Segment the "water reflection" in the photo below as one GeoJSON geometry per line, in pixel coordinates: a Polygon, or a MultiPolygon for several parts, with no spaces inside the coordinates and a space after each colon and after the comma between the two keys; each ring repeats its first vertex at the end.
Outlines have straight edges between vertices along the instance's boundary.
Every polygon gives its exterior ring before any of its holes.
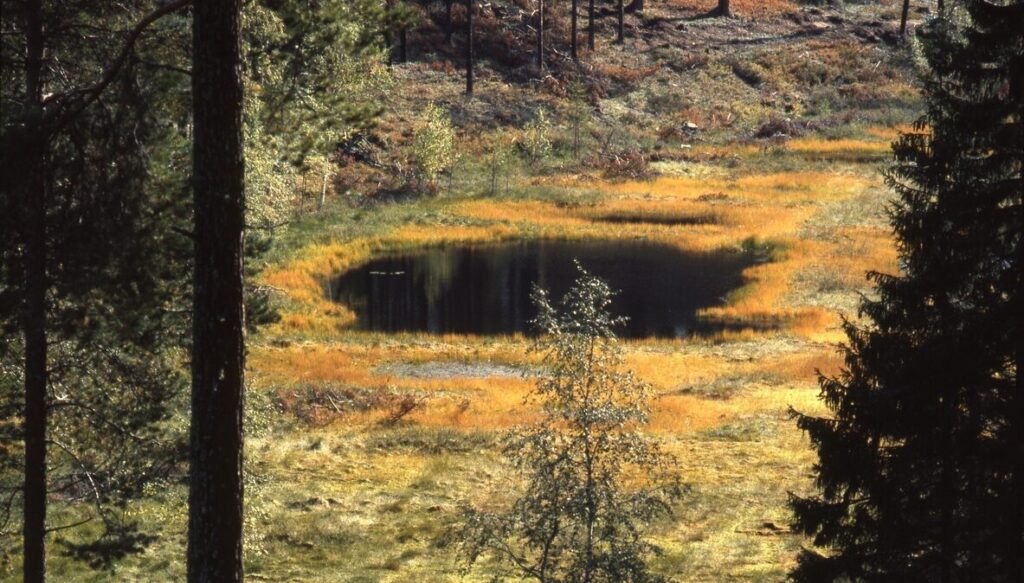
{"type": "Polygon", "coordinates": [[[533,282],[549,289],[556,298],[566,291],[577,274],[572,261],[577,258],[590,271],[608,281],[612,288],[620,291],[613,303],[613,311],[631,318],[619,335],[626,337],[682,337],[715,331],[721,327],[698,321],[695,313],[701,308],[720,304],[729,291],[741,284],[741,270],[750,264],[750,257],[739,253],[688,253],[668,245],[643,242],[542,240],[483,246],[465,246],[433,248],[374,260],[333,280],[328,286],[333,299],[355,309],[360,329],[391,332],[418,331],[437,333],[505,334],[532,331],[529,322],[536,314],[529,297],[533,282]]]}

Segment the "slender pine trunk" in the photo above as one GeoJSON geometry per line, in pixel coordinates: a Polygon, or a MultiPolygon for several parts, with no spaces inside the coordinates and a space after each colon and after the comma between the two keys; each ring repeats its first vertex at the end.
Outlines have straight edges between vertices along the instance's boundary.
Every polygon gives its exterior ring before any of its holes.
{"type": "Polygon", "coordinates": [[[571,0],[571,57],[574,61],[578,61],[578,0],[571,0]]]}
{"type": "Polygon", "coordinates": [[[445,42],[450,45],[452,44],[453,28],[452,18],[453,0],[446,0],[445,9],[445,42]]]}
{"type": "Polygon", "coordinates": [[[906,33],[909,9],[909,0],[903,0],[901,15],[900,28],[900,36],[904,37],[906,33]]]}
{"type": "MultiPolygon", "coordinates": [[[[46,451],[47,417],[46,396],[48,383],[46,317],[47,262],[46,209],[46,138],[40,130],[26,136],[25,151],[26,157],[25,174],[19,187],[27,215],[24,227],[25,261],[25,303],[23,316],[23,328],[25,347],[25,407],[23,425],[25,443],[23,509],[23,579],[25,583],[42,583],[46,579],[45,552],[47,480],[46,451]]],[[[41,0],[30,0],[25,4],[26,56],[25,66],[26,102],[29,106],[30,124],[40,122],[42,117],[42,64],[44,49],[41,0]]]]}
{"type": "Polygon", "coordinates": [[[624,4],[624,0],[618,0],[617,5],[617,43],[624,43],[624,15],[625,11],[624,4]]]}
{"type": "Polygon", "coordinates": [[[474,88],[474,51],[473,40],[474,34],[473,11],[473,0],[466,0],[467,14],[467,28],[466,51],[466,95],[472,95],[474,88]]]}
{"type": "Polygon", "coordinates": [[[595,48],[595,0],[589,0],[588,5],[588,47],[592,52],[595,48]]]}
{"type": "Polygon", "coordinates": [[[244,323],[243,305],[244,169],[242,133],[242,90],[239,33],[241,0],[195,0],[193,23],[193,84],[194,138],[193,157],[195,270],[193,307],[192,402],[187,573],[189,583],[229,583],[242,581],[243,471],[244,323]]]}
{"type": "MultiPolygon", "coordinates": [[[[1024,378],[1021,373],[1024,368],[1024,234],[1020,234],[1024,226],[1024,192],[1018,191],[1018,232],[1016,254],[1016,264],[1017,286],[1014,331],[1015,343],[1014,358],[1015,380],[1015,390],[1011,405],[1011,437],[1010,454],[1014,462],[1010,496],[1012,501],[1008,556],[1007,581],[1024,581],[1024,378]]],[[[1024,160],[1017,160],[1021,167],[1019,178],[1020,184],[1024,186],[1024,160]]],[[[1016,99],[1020,98],[1019,90],[1016,99]]]]}
{"type": "Polygon", "coordinates": [[[539,7],[538,10],[537,35],[537,64],[538,72],[542,72],[544,65],[544,0],[538,0],[539,7]]]}

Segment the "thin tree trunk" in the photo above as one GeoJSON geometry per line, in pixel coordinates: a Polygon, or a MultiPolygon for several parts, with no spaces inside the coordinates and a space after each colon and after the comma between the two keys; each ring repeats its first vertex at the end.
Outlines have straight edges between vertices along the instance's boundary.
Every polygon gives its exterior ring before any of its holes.
{"type": "Polygon", "coordinates": [[[578,0],[571,0],[571,56],[574,61],[578,61],[578,0]]]}
{"type": "Polygon", "coordinates": [[[624,0],[618,0],[617,5],[617,16],[618,20],[617,25],[617,43],[624,43],[624,0]]]}
{"type": "Polygon", "coordinates": [[[453,4],[454,0],[446,0],[445,15],[445,42],[451,45],[452,43],[453,30],[452,15],[453,4]]]}
{"type": "Polygon", "coordinates": [[[473,0],[466,0],[467,14],[467,28],[466,51],[466,95],[472,95],[474,87],[474,54],[473,39],[474,35],[473,14],[473,0]]]}
{"type": "Polygon", "coordinates": [[[327,182],[329,171],[327,162],[325,162],[322,174],[322,180],[320,194],[318,201],[318,210],[322,210],[322,209],[326,202],[327,182]]]}
{"type": "Polygon", "coordinates": [[[193,307],[192,400],[187,576],[190,583],[229,583],[242,581],[243,475],[244,320],[243,308],[244,166],[242,134],[242,90],[239,33],[241,0],[195,0],[193,22],[193,85],[194,136],[193,157],[195,270],[193,307]]]}
{"type": "Polygon", "coordinates": [[[904,0],[902,6],[900,26],[900,35],[901,37],[905,36],[907,27],[908,16],[909,10],[909,0],[904,0]]]}
{"type": "Polygon", "coordinates": [[[594,18],[595,14],[595,0],[589,0],[588,5],[588,47],[592,52],[595,48],[595,22],[594,18]]]}
{"type": "Polygon", "coordinates": [[[403,26],[399,32],[399,58],[401,63],[406,63],[408,59],[408,46],[407,29],[403,26]]]}
{"type": "MultiPolygon", "coordinates": [[[[25,257],[25,310],[23,316],[23,327],[25,347],[25,405],[24,420],[25,463],[23,523],[23,579],[25,583],[41,583],[46,580],[45,551],[47,479],[46,454],[47,414],[46,406],[47,375],[46,294],[47,283],[46,214],[45,137],[37,131],[28,135],[25,146],[26,160],[25,175],[19,189],[23,195],[28,218],[24,227],[25,257]]],[[[26,51],[25,75],[26,85],[26,100],[35,122],[42,118],[42,63],[44,48],[41,0],[29,0],[25,5],[26,51]]]]}
{"type": "Polygon", "coordinates": [[[722,17],[730,17],[732,16],[730,4],[730,0],[719,0],[717,10],[717,14],[722,17]]]}
{"type": "MultiPolygon", "coordinates": [[[[1015,344],[1014,364],[1015,368],[1015,390],[1012,402],[1011,425],[1011,455],[1014,460],[1011,496],[1013,503],[1011,518],[1010,542],[1008,555],[1010,559],[1007,566],[1008,581],[1024,581],[1024,377],[1022,373],[1024,369],[1024,237],[1018,236],[1016,254],[1017,291],[1016,295],[1015,344]]],[[[1024,199],[1018,202],[1018,225],[1024,225],[1024,199]]],[[[1024,165],[1021,165],[1019,180],[1024,185],[1024,165]]],[[[1015,98],[1020,99],[1019,90],[1015,98]]],[[[1023,164],[1024,160],[1018,160],[1018,164],[1023,164]]]]}
{"type": "Polygon", "coordinates": [[[387,49],[387,61],[388,65],[394,64],[394,32],[392,28],[393,23],[392,19],[394,6],[394,0],[385,0],[386,20],[386,25],[382,27],[382,34],[384,38],[384,44],[387,49]]]}
{"type": "Polygon", "coordinates": [[[537,64],[538,72],[542,72],[544,65],[544,42],[543,38],[544,32],[544,0],[538,0],[539,7],[538,10],[537,37],[537,64]]]}

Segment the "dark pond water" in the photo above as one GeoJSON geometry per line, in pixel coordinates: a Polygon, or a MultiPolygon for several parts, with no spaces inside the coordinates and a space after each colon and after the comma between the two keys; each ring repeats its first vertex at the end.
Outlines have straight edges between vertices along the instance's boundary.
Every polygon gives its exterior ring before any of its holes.
{"type": "Polygon", "coordinates": [[[603,215],[596,217],[598,221],[616,224],[646,224],[670,226],[678,226],[712,224],[716,222],[716,217],[712,215],[658,215],[639,213],[612,213],[603,215]]]}
{"type": "Polygon", "coordinates": [[[721,304],[728,292],[742,284],[741,271],[753,262],[748,253],[688,253],[667,245],[642,242],[568,241],[542,240],[483,246],[432,247],[407,254],[376,259],[329,282],[329,295],[356,312],[360,329],[389,332],[422,331],[433,333],[505,334],[533,332],[529,322],[536,314],[529,295],[534,282],[550,290],[557,299],[568,289],[577,275],[573,260],[578,259],[589,271],[607,280],[612,288],[619,291],[611,306],[615,314],[629,316],[629,321],[619,333],[620,337],[681,337],[716,331],[722,327],[697,321],[697,309],[721,304]]]}

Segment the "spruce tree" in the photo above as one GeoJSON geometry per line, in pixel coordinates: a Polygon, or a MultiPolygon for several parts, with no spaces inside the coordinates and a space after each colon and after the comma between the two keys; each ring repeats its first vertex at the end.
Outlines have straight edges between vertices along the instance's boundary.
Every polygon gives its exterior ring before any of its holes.
{"type": "Polygon", "coordinates": [[[1024,3],[962,2],[966,25],[938,18],[917,33],[929,68],[924,83],[927,110],[923,118],[894,144],[895,161],[886,178],[899,197],[891,213],[901,259],[901,275],[873,274],[879,297],[862,302],[866,325],[847,324],[846,368],[837,378],[822,378],[822,397],[833,415],[823,418],[795,414],[818,451],[817,495],[791,500],[799,529],[813,537],[818,550],[804,550],[792,575],[796,581],[1022,581],[1024,553],[1024,392],[1019,374],[1024,342],[1024,244],[1024,176],[1024,3]]]}

